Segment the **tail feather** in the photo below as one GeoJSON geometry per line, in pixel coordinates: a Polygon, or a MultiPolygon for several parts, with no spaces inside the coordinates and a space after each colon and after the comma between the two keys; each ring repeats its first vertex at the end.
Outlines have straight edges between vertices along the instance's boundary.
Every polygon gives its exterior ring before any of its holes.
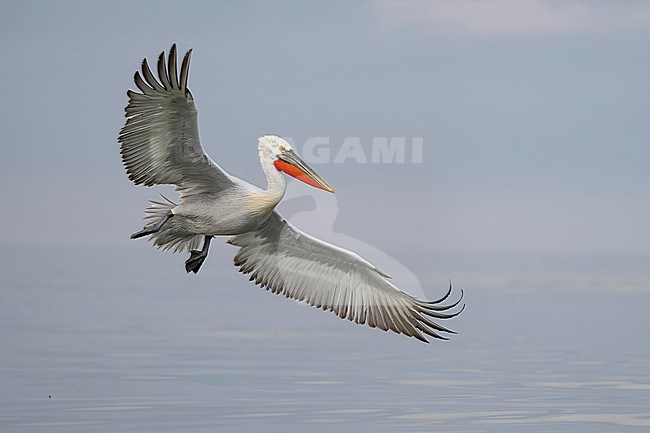
{"type": "MultiPolygon", "coordinates": [[[[179,235],[178,230],[174,230],[176,223],[175,219],[171,218],[157,231],[151,234],[150,240],[159,248],[166,251],[171,249],[175,253],[194,250],[198,249],[202,240],[202,235],[186,235],[188,236],[179,235]]],[[[162,220],[167,218],[167,216],[178,204],[161,194],[163,201],[150,200],[151,205],[145,209],[145,218],[147,221],[142,231],[146,231],[151,229],[162,220]]]]}
{"type": "Polygon", "coordinates": [[[145,219],[150,220],[154,220],[147,223],[146,227],[155,225],[156,222],[167,215],[174,207],[179,205],[161,194],[161,198],[165,201],[163,202],[150,200],[151,205],[145,210],[145,219]]]}

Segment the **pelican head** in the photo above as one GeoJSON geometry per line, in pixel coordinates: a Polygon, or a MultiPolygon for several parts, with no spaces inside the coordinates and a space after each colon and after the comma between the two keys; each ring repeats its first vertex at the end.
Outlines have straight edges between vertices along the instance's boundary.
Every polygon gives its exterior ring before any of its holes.
{"type": "Polygon", "coordinates": [[[259,150],[261,159],[273,161],[273,164],[278,171],[283,172],[297,179],[314,187],[333,193],[336,191],[298,156],[287,141],[277,136],[264,136],[259,138],[259,150]]]}

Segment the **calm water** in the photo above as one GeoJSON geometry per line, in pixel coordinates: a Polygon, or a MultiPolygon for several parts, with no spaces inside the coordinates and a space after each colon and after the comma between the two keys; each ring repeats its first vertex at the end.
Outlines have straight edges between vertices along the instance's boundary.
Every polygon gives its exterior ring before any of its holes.
{"type": "MultiPolygon", "coordinates": [[[[336,317],[270,294],[249,284],[226,266],[232,251],[214,252],[199,276],[183,275],[182,257],[148,251],[146,246],[124,255],[114,251],[4,251],[2,299],[0,305],[0,432],[330,432],[650,432],[650,289],[640,279],[587,283],[540,288],[540,282],[515,283],[455,277],[466,289],[467,310],[449,325],[460,332],[452,341],[425,343],[351,324],[336,317]]],[[[446,284],[441,277],[429,295],[437,296],[446,284]]]]}

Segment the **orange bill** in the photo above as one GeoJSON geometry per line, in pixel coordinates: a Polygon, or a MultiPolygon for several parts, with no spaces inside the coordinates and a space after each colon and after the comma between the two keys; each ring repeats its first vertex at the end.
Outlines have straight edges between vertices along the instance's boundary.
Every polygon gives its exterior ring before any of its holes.
{"type": "Polygon", "coordinates": [[[296,154],[292,149],[284,152],[278,156],[278,159],[274,161],[274,164],[277,169],[297,179],[314,187],[333,193],[336,191],[328,184],[296,154]]]}

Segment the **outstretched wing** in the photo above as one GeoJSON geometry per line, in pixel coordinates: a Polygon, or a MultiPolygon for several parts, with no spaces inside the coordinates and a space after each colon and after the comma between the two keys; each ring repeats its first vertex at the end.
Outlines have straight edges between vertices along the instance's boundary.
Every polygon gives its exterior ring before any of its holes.
{"type": "Polygon", "coordinates": [[[459,314],[465,306],[453,313],[443,312],[459,305],[462,298],[462,290],[459,301],[446,305],[441,305],[449,296],[451,289],[439,300],[431,302],[421,301],[399,290],[387,280],[385,276],[371,264],[354,253],[319,240],[302,232],[284,220],[278,213],[274,212],[264,224],[256,231],[233,236],[228,242],[240,248],[234,259],[235,264],[243,274],[250,274],[250,279],[266,289],[329,311],[356,323],[404,334],[428,343],[423,333],[435,338],[447,339],[438,332],[454,333],[431,319],[449,319],[459,314]]]}
{"type": "Polygon", "coordinates": [[[175,43],[171,48],[167,63],[164,51],[160,54],[157,65],[158,79],[154,77],[145,58],[142,63],[142,75],[137,71],[133,79],[140,92],[128,90],[129,102],[125,109],[127,120],[119,135],[118,140],[121,145],[121,155],[129,177],[134,183],[149,186],[156,184],[175,184],[184,195],[224,189],[233,183],[232,179],[206,154],[199,140],[197,112],[191,92],[187,87],[191,50],[186,53],[183,59],[179,78],[177,68],[176,47],[175,43]]]}

